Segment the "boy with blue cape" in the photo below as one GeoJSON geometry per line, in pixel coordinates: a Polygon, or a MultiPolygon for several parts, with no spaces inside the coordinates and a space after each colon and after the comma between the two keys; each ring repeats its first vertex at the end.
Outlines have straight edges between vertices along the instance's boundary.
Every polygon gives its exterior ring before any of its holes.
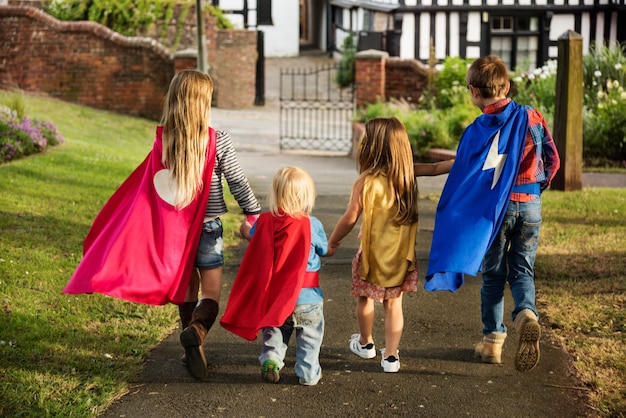
{"type": "Polygon", "coordinates": [[[501,364],[501,353],[507,330],[503,322],[504,294],[505,284],[509,282],[515,305],[512,314],[516,331],[517,345],[515,364],[519,371],[531,370],[538,364],[540,329],[535,301],[534,264],[538,244],[541,219],[541,194],[549,185],[560,166],[560,158],[544,117],[536,109],[518,104],[507,97],[510,85],[507,69],[503,61],[496,56],[486,56],[473,61],[466,76],[467,86],[474,104],[484,112],[466,129],[461,138],[456,157],[438,205],[425,287],[429,291],[445,290],[456,292],[463,283],[464,274],[476,275],[482,269],[481,308],[483,327],[483,340],[476,345],[475,355],[487,363],[501,364]]]}

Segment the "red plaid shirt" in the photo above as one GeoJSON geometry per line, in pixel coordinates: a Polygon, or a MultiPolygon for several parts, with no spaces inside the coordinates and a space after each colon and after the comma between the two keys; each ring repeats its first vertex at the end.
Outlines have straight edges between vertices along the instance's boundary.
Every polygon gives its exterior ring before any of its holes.
{"type": "MultiPolygon", "coordinates": [[[[547,124],[540,112],[533,108],[527,106],[529,119],[529,127],[521,159],[520,167],[515,185],[524,185],[528,184],[539,183],[542,191],[547,188],[554,177],[560,166],[560,160],[557,149],[547,124]]],[[[492,114],[500,113],[511,101],[510,97],[486,106],[483,110],[483,113],[492,114]]],[[[535,199],[537,195],[526,193],[512,193],[510,200],[521,202],[526,202],[535,199]]]]}

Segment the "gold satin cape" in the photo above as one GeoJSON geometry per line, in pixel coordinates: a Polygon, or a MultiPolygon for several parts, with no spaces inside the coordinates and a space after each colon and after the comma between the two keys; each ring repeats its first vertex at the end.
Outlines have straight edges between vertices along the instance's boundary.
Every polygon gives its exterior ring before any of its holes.
{"type": "Polygon", "coordinates": [[[416,266],[415,246],[417,229],[417,222],[407,225],[400,225],[393,219],[397,212],[397,208],[394,203],[393,196],[385,175],[378,175],[365,177],[363,192],[362,233],[361,241],[362,259],[360,277],[371,283],[385,288],[399,286],[403,283],[407,272],[415,270],[416,266]]]}

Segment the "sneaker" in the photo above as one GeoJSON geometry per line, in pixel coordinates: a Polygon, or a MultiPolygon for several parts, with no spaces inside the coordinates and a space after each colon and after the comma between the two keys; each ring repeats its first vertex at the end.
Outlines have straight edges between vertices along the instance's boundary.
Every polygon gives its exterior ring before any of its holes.
{"type": "Polygon", "coordinates": [[[263,379],[271,383],[277,383],[280,379],[278,362],[271,359],[269,359],[264,361],[261,372],[263,379]]]}
{"type": "Polygon", "coordinates": [[[399,355],[395,356],[391,355],[387,357],[384,356],[385,349],[382,349],[381,352],[382,357],[381,361],[381,365],[383,368],[384,372],[389,373],[395,373],[399,371],[400,367],[399,355]]]}
{"type": "Polygon", "coordinates": [[[349,341],[350,346],[350,350],[355,354],[362,358],[369,359],[376,357],[376,350],[373,342],[368,343],[364,346],[360,344],[360,334],[353,334],[349,341]]]}
{"type": "Polygon", "coordinates": [[[299,378],[299,384],[305,386],[313,386],[317,385],[317,384],[322,377],[322,373],[320,371],[320,375],[318,379],[312,382],[304,380],[303,378],[299,378]]]}

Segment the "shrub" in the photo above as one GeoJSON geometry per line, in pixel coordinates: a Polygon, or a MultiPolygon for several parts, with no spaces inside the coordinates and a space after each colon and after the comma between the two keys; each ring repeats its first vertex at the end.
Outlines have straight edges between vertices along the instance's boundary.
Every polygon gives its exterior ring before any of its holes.
{"type": "Polygon", "coordinates": [[[552,127],[554,116],[554,106],[556,98],[556,84],[557,64],[557,60],[549,60],[545,65],[530,72],[512,74],[512,80],[511,94],[517,103],[531,106],[540,111],[550,126],[552,127]]]}
{"type": "Polygon", "coordinates": [[[339,86],[343,88],[350,86],[354,82],[355,65],[356,46],[354,42],[354,34],[350,32],[344,40],[342,48],[342,57],[339,64],[339,68],[336,74],[336,81],[339,86]]]}
{"type": "Polygon", "coordinates": [[[583,154],[588,161],[597,160],[612,160],[624,163],[626,159],[626,92],[621,84],[616,80],[607,79],[605,89],[599,88],[595,97],[596,105],[594,111],[587,110],[583,117],[584,135],[583,154]]]}
{"type": "Polygon", "coordinates": [[[432,148],[456,149],[458,142],[463,131],[475,118],[481,112],[473,105],[462,104],[446,109],[418,109],[404,100],[392,100],[388,102],[379,101],[368,105],[361,109],[357,110],[355,121],[363,123],[378,117],[396,117],[405,125],[413,151],[417,159],[423,158],[425,153],[432,148]]]}
{"type": "MultiPolygon", "coordinates": [[[[167,36],[168,25],[173,16],[174,9],[177,5],[181,6],[174,48],[178,43],[182,35],[185,18],[194,2],[189,0],[58,0],[43,0],[42,4],[43,10],[55,18],[65,21],[80,21],[85,20],[97,22],[125,36],[138,36],[148,32],[151,27],[162,22],[160,35],[164,40],[167,36]]],[[[204,8],[208,13],[217,18],[218,29],[232,29],[233,25],[224,15],[221,9],[217,6],[208,5],[204,8]]]]}
{"type": "Polygon", "coordinates": [[[436,99],[437,107],[444,109],[454,106],[459,101],[459,97],[470,97],[463,91],[465,88],[465,77],[470,61],[457,57],[446,57],[441,66],[441,69],[436,73],[434,81],[436,92],[436,99]]]}
{"type": "Polygon", "coordinates": [[[402,115],[402,121],[406,126],[412,148],[415,155],[419,158],[431,148],[456,148],[459,140],[455,141],[449,134],[446,121],[441,110],[418,110],[402,115]]]}
{"type": "MultiPolygon", "coordinates": [[[[623,165],[626,158],[626,95],[623,88],[626,84],[626,48],[617,43],[612,46],[590,47],[589,51],[583,58],[583,158],[588,166],[608,165],[623,165]]],[[[519,74],[513,78],[517,92],[514,99],[521,104],[528,104],[540,110],[549,124],[553,124],[556,87],[556,61],[549,61],[544,67],[525,74],[519,74]]]]}
{"type": "Polygon", "coordinates": [[[67,21],[75,21],[88,20],[88,11],[92,1],[72,0],[44,0],[42,3],[43,11],[60,20],[67,21]]]}
{"type": "Polygon", "coordinates": [[[217,18],[217,23],[218,29],[233,29],[233,25],[231,21],[224,15],[222,10],[217,6],[208,5],[210,6],[206,6],[206,10],[213,16],[217,18]]]}
{"type": "Polygon", "coordinates": [[[356,122],[364,122],[377,117],[397,117],[406,127],[413,151],[417,159],[423,158],[424,154],[432,148],[456,149],[461,136],[466,127],[480,114],[480,110],[472,103],[471,98],[465,87],[465,75],[470,61],[459,58],[448,57],[444,62],[440,71],[435,74],[432,84],[436,87],[437,95],[432,97],[426,93],[421,99],[417,108],[402,100],[392,100],[388,102],[378,101],[358,110],[355,118],[356,122]]]}
{"type": "MultiPolygon", "coordinates": [[[[49,122],[31,119],[26,116],[20,116],[16,110],[7,106],[0,106],[0,164],[8,162],[26,156],[45,151],[48,147],[64,143],[64,139],[55,126],[49,122]]],[[[18,96],[14,95],[7,102],[15,106],[23,111],[24,107],[23,103],[18,96]]]]}
{"type": "Polygon", "coordinates": [[[617,42],[610,46],[603,45],[602,47],[590,46],[589,52],[583,58],[584,103],[587,106],[593,110],[596,106],[598,101],[597,90],[605,90],[608,80],[616,81],[622,86],[626,86],[626,47],[617,42]]]}

